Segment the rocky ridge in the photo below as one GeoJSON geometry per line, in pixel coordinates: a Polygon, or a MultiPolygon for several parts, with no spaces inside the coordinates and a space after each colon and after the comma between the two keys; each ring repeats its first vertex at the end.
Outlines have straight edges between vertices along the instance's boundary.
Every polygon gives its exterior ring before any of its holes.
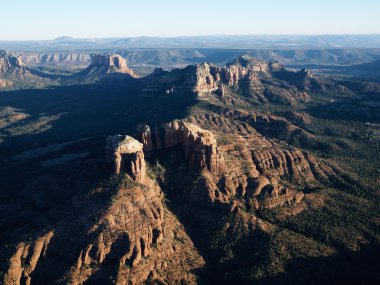
{"type": "MultiPolygon", "coordinates": [[[[70,200],[71,208],[67,209],[63,218],[48,230],[36,233],[27,241],[20,241],[8,258],[9,262],[2,280],[6,284],[37,284],[53,282],[63,282],[67,284],[82,284],[86,282],[101,284],[109,282],[120,284],[141,284],[145,282],[162,282],[167,281],[178,284],[183,281],[195,283],[195,275],[189,271],[204,265],[204,262],[175,216],[163,206],[161,189],[146,173],[146,166],[141,143],[128,136],[117,135],[108,137],[106,141],[106,159],[114,164],[114,172],[118,174],[107,184],[98,185],[88,193],[81,193],[70,200]],[[62,271],[57,265],[58,263],[67,270],[63,276],[62,271]],[[165,261],[168,257],[171,261],[170,267],[165,261]],[[181,244],[173,243],[180,238],[181,244]],[[182,260],[182,256],[187,256],[187,261],[182,260]],[[102,198],[95,198],[100,194],[102,198]],[[181,272],[188,272],[185,276],[181,272]]],[[[53,210],[52,215],[56,215],[53,210]]]]}
{"type": "Polygon", "coordinates": [[[16,88],[33,87],[40,87],[48,85],[53,83],[49,75],[37,72],[25,65],[20,57],[16,56],[5,51],[0,51],[0,88],[5,88],[12,87],[16,88]]]}
{"type": "Polygon", "coordinates": [[[80,67],[84,66],[86,67],[91,64],[91,55],[87,53],[73,53],[61,54],[57,53],[51,54],[26,53],[25,53],[18,53],[24,63],[28,66],[51,66],[76,67],[80,67]]]}
{"type": "Polygon", "coordinates": [[[229,86],[238,85],[240,80],[246,79],[250,81],[259,81],[259,74],[265,74],[275,69],[283,68],[279,63],[269,63],[245,56],[235,59],[235,61],[227,66],[223,67],[217,67],[207,63],[204,63],[196,66],[196,75],[194,91],[200,93],[209,93],[218,90],[223,83],[229,86]]]}
{"type": "Polygon", "coordinates": [[[103,77],[112,74],[121,74],[132,77],[136,77],[136,75],[132,70],[127,67],[127,62],[124,58],[119,55],[115,54],[110,55],[108,54],[91,54],[91,64],[85,69],[76,75],[73,76],[81,75],[82,76],[92,76],[97,75],[95,76],[103,77]]]}
{"type": "Polygon", "coordinates": [[[163,86],[167,86],[166,93],[169,95],[174,93],[173,91],[186,89],[197,94],[199,97],[206,97],[210,94],[218,96],[223,103],[236,105],[240,104],[242,100],[234,95],[238,94],[251,99],[257,104],[268,104],[291,105],[295,106],[310,101],[310,93],[338,93],[352,95],[352,91],[330,79],[316,76],[307,70],[294,71],[286,69],[283,65],[277,62],[267,62],[247,56],[242,56],[237,58],[232,62],[222,67],[207,63],[191,65],[183,69],[175,69],[170,72],[164,71],[161,69],[156,69],[151,75],[144,78],[145,84],[149,92],[163,86]]]}
{"type": "MultiPolygon", "coordinates": [[[[232,94],[237,93],[245,97],[251,98],[260,103],[274,103],[295,105],[300,103],[309,99],[306,89],[302,90],[290,82],[288,82],[283,78],[279,79],[275,75],[282,72],[287,72],[283,66],[276,62],[269,63],[246,56],[237,58],[227,66],[221,67],[206,63],[189,66],[183,69],[176,69],[170,72],[157,69],[149,76],[144,79],[149,87],[146,89],[151,90],[163,85],[169,86],[169,90],[168,94],[172,94],[171,90],[179,90],[186,89],[197,94],[201,97],[205,97],[208,94],[214,94],[220,97],[223,102],[230,103],[237,102],[238,98],[232,94]]],[[[294,72],[288,72],[293,75],[294,72]]]]}
{"type": "Polygon", "coordinates": [[[196,124],[208,122],[207,117],[199,120],[193,118],[188,122],[177,120],[167,123],[162,131],[156,129],[152,132],[149,126],[144,124],[138,126],[138,138],[144,145],[144,150],[148,152],[156,150],[170,149],[181,144],[188,167],[200,172],[203,178],[191,189],[186,194],[190,200],[208,205],[212,203],[229,205],[237,195],[246,199],[248,207],[263,208],[272,208],[286,204],[299,203],[304,194],[291,184],[283,184],[283,180],[289,178],[302,184],[295,182],[295,186],[302,186],[303,181],[315,182],[326,178],[325,171],[331,171],[327,169],[321,170],[319,164],[310,156],[296,149],[289,148],[285,149],[265,139],[250,127],[243,136],[234,136],[235,143],[228,145],[218,146],[214,133],[200,128],[196,124]],[[248,145],[256,145],[254,149],[247,148],[248,145]],[[231,160],[232,157],[241,158],[242,162],[235,159],[231,160]],[[226,161],[226,157],[231,158],[226,161]]]}
{"type": "Polygon", "coordinates": [[[22,63],[21,59],[15,56],[4,51],[0,51],[0,85],[3,87],[13,86],[14,81],[21,80],[24,78],[33,77],[28,68],[22,63]]]}

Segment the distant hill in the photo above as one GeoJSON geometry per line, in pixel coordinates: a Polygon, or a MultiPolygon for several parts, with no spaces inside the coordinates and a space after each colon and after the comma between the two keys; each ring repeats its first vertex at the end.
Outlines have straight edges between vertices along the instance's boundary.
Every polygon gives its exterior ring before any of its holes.
{"type": "Polygon", "coordinates": [[[373,73],[380,73],[380,60],[378,60],[371,62],[353,66],[350,69],[354,71],[364,72],[373,73]]]}
{"type": "Polygon", "coordinates": [[[181,37],[145,37],[79,39],[64,36],[53,40],[35,41],[0,41],[0,46],[6,49],[18,51],[28,50],[32,51],[60,50],[97,50],[114,49],[137,48],[192,48],[243,49],[314,49],[357,48],[378,48],[380,45],[380,35],[374,35],[221,35],[203,36],[181,37]]]}

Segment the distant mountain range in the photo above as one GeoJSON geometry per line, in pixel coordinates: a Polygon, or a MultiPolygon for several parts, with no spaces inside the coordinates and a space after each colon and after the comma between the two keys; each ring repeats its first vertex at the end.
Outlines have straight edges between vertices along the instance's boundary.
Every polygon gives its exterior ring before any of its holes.
{"type": "Polygon", "coordinates": [[[0,41],[0,47],[4,49],[16,51],[43,51],[48,49],[53,50],[96,50],[115,49],[138,48],[191,48],[246,49],[312,49],[345,48],[376,48],[380,47],[380,35],[375,34],[373,35],[238,35],[222,35],[204,36],[182,37],[135,37],[80,39],[64,36],[53,40],[33,41],[0,41]]]}

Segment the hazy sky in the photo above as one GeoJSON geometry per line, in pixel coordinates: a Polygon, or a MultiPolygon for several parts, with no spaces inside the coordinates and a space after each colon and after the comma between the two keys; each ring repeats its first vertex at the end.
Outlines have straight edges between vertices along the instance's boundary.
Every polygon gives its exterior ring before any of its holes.
{"type": "Polygon", "coordinates": [[[227,34],[346,34],[375,33],[380,34],[380,0],[211,0],[63,0],[0,0],[0,40],[8,40],[53,39],[62,35],[82,38],[95,37],[163,36],[227,34]]]}

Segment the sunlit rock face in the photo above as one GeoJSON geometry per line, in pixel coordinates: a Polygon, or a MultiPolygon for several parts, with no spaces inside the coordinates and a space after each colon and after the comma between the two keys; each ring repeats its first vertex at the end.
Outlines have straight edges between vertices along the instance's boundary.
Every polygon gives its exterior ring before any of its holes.
{"type": "Polygon", "coordinates": [[[132,69],[128,68],[127,61],[122,56],[115,54],[109,55],[99,54],[95,54],[91,56],[92,62],[90,66],[95,66],[99,67],[104,68],[104,73],[107,74],[118,73],[130,75],[132,77],[136,77],[136,76],[132,69]]]}
{"type": "Polygon", "coordinates": [[[127,173],[134,181],[141,183],[145,182],[145,173],[146,167],[144,159],[143,144],[139,142],[133,138],[129,136],[115,135],[117,136],[110,136],[107,138],[106,147],[107,160],[114,163],[114,170],[116,174],[123,172],[127,173]]]}

